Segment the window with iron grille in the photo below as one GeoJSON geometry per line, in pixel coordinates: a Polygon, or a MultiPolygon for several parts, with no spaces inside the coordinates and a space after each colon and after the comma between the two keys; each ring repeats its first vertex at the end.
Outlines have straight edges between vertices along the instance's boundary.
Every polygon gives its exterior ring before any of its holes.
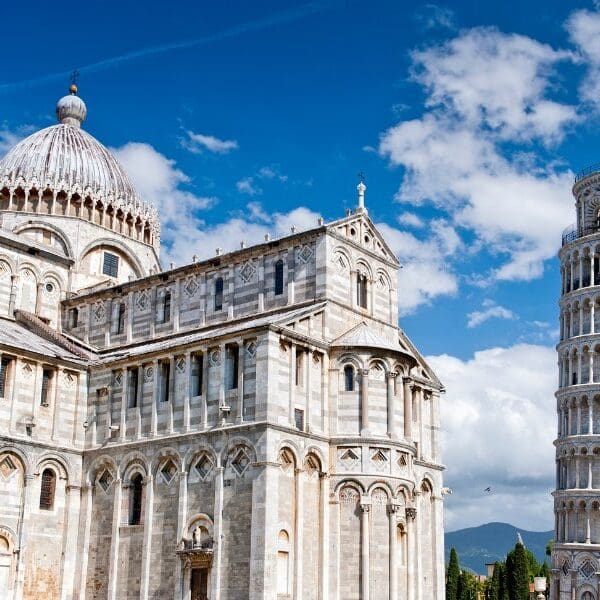
{"type": "Polygon", "coordinates": [[[218,311],[222,310],[223,304],[223,278],[220,277],[216,279],[215,284],[214,311],[218,311]]]}
{"type": "Polygon", "coordinates": [[[116,330],[116,334],[120,334],[124,332],[125,318],[125,312],[126,310],[125,303],[120,303],[118,307],[117,323],[116,330]]]}
{"type": "Polygon", "coordinates": [[[283,260],[278,260],[275,265],[275,292],[274,290],[275,295],[279,295],[283,294],[284,282],[284,265],[283,260]]]}
{"type": "Polygon", "coordinates": [[[161,402],[169,402],[170,371],[170,362],[164,362],[159,366],[161,367],[160,376],[160,390],[161,402]]]}
{"type": "Polygon", "coordinates": [[[7,387],[8,373],[10,363],[10,359],[6,358],[2,358],[0,362],[0,398],[4,398],[7,391],[7,387]]]}
{"type": "Polygon", "coordinates": [[[49,397],[51,384],[53,376],[53,371],[49,369],[43,369],[42,378],[42,383],[40,399],[40,404],[43,406],[49,406],[49,397]]]}
{"type": "Polygon", "coordinates": [[[103,274],[112,277],[117,278],[118,274],[119,257],[118,256],[108,252],[104,252],[103,263],[103,274]]]}
{"type": "Polygon", "coordinates": [[[128,521],[129,525],[139,525],[141,519],[143,484],[143,479],[141,473],[136,473],[131,480],[129,503],[129,517],[128,521]]]}
{"type": "Polygon", "coordinates": [[[304,430],[304,410],[300,409],[294,409],[294,417],[295,425],[298,430],[304,430]]]}
{"type": "Polygon", "coordinates": [[[128,408],[135,408],[138,404],[138,371],[137,367],[127,369],[127,375],[128,379],[127,384],[127,402],[128,408]]]}
{"type": "Polygon", "coordinates": [[[163,324],[171,320],[171,292],[167,291],[164,296],[163,301],[162,320],[163,324]]]}
{"type": "Polygon", "coordinates": [[[55,494],[56,480],[56,473],[51,469],[45,469],[42,474],[39,508],[43,510],[52,510],[53,508],[55,494]]]}

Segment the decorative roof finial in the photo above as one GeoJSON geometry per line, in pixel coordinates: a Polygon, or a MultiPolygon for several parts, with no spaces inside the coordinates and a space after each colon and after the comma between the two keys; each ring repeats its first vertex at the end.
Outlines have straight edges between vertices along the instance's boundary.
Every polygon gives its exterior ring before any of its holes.
{"type": "Polygon", "coordinates": [[[358,205],[357,212],[362,213],[362,212],[366,213],[367,209],[365,208],[364,197],[366,189],[365,180],[365,175],[361,170],[358,174],[359,182],[357,186],[358,196],[358,205]]]}
{"type": "Polygon", "coordinates": [[[60,123],[74,127],[79,128],[85,119],[87,114],[87,109],[85,104],[82,99],[77,96],[78,89],[76,82],[79,76],[79,72],[75,69],[71,75],[71,84],[69,87],[69,95],[65,96],[58,101],[56,108],[56,112],[57,118],[60,123]]]}

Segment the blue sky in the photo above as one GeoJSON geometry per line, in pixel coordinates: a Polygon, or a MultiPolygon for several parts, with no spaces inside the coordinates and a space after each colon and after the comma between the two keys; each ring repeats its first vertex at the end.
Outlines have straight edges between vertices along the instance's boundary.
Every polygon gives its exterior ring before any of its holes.
{"type": "Polygon", "coordinates": [[[213,4],[185,2],[136,2],[74,3],[13,3],[4,9],[5,23],[28,23],[25,44],[22,26],[4,28],[0,97],[0,152],[30,131],[54,123],[54,104],[69,84],[68,72],[78,68],[80,93],[88,107],[87,130],[116,152],[144,197],[157,203],[163,219],[164,262],[187,263],[193,254],[211,255],[218,245],[226,248],[298,227],[315,225],[318,214],[333,220],[355,205],[358,170],[366,173],[367,207],[404,264],[398,285],[403,314],[401,324],[438,371],[448,390],[444,398],[446,479],[455,492],[445,503],[448,528],[506,519],[522,527],[551,528],[553,521],[549,491],[553,485],[554,390],[557,378],[553,347],[557,339],[558,250],[561,230],[575,220],[570,188],[575,171],[600,159],[600,42],[600,16],[592,2],[454,3],[333,1],[312,3],[236,2],[213,4]],[[492,495],[481,493],[490,484],[492,495]]]}

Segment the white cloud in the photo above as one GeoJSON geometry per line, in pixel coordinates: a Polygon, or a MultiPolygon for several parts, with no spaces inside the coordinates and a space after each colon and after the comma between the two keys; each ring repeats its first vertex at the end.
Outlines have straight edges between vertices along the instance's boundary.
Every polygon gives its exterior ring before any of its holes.
{"type": "Polygon", "coordinates": [[[582,99],[600,109],[600,12],[585,10],[579,10],[572,13],[566,24],[566,28],[572,41],[579,52],[588,69],[587,73],[580,86],[579,91],[582,99]]]}
{"type": "Polygon", "coordinates": [[[239,146],[237,140],[223,140],[210,135],[206,135],[187,130],[186,133],[186,138],[181,139],[181,146],[193,153],[197,154],[205,150],[218,154],[226,154],[233,150],[238,149],[239,146]]]}
{"type": "Polygon", "coordinates": [[[215,203],[215,198],[198,196],[184,188],[190,181],[188,176],[176,167],[175,161],[167,158],[148,144],[131,142],[122,147],[112,150],[125,169],[142,200],[152,203],[157,208],[161,222],[161,238],[163,242],[163,262],[167,264],[172,261],[178,263],[191,261],[192,250],[188,246],[189,241],[194,239],[200,230],[202,222],[199,212],[215,203]]]}
{"type": "Polygon", "coordinates": [[[572,220],[572,208],[569,200],[573,174],[530,154],[513,150],[510,157],[504,154],[505,142],[523,146],[537,141],[547,145],[560,140],[570,126],[578,121],[576,110],[546,97],[552,87],[552,70],[556,63],[571,56],[523,36],[503,34],[493,29],[475,29],[464,32],[449,42],[412,54],[414,66],[413,77],[427,92],[425,111],[421,118],[403,121],[381,134],[378,153],[405,170],[396,198],[400,202],[413,205],[430,203],[449,216],[454,226],[474,232],[476,239],[473,247],[488,252],[499,264],[484,280],[529,280],[542,275],[545,261],[554,256],[562,231],[572,220]]]}
{"type": "Polygon", "coordinates": [[[425,225],[424,221],[417,215],[414,213],[409,212],[405,212],[399,215],[397,219],[400,224],[415,228],[423,228],[425,225]]]}
{"type": "Polygon", "coordinates": [[[455,492],[445,500],[445,519],[448,530],[475,525],[490,521],[503,521],[532,530],[548,530],[553,524],[551,491],[554,486],[554,450],[552,442],[556,434],[556,418],[553,399],[556,380],[556,354],[552,348],[541,345],[520,344],[511,347],[482,350],[466,361],[450,355],[428,356],[427,360],[445,385],[447,392],[441,397],[443,462],[447,465],[444,482],[455,492]],[[489,486],[493,489],[491,495],[482,491],[489,486]]]}
{"type": "Polygon", "coordinates": [[[551,84],[552,68],[560,61],[572,58],[569,52],[556,50],[526,36],[502,33],[493,28],[473,28],[441,45],[413,52],[413,78],[424,87],[428,95],[427,106],[444,108],[460,117],[463,122],[473,127],[486,127],[507,140],[540,138],[547,143],[562,138],[566,126],[578,120],[575,107],[550,100],[545,96],[551,84]]]}
{"type": "Polygon", "coordinates": [[[276,165],[271,165],[269,166],[265,166],[259,169],[257,176],[262,179],[266,179],[270,180],[272,179],[276,179],[282,182],[286,182],[288,180],[288,176],[281,173],[276,165]]]}
{"type": "Polygon", "coordinates": [[[262,189],[254,183],[254,177],[246,177],[236,182],[236,186],[239,192],[251,196],[259,195],[262,194],[262,189]]]}
{"type": "Polygon", "coordinates": [[[497,304],[491,300],[485,300],[482,305],[482,310],[472,312],[467,315],[468,319],[467,328],[473,328],[478,326],[490,319],[495,318],[510,320],[516,319],[518,317],[510,310],[497,304]]]}
{"type": "Polygon", "coordinates": [[[429,223],[428,238],[420,239],[411,233],[394,228],[382,222],[376,225],[402,264],[398,284],[398,298],[399,308],[402,315],[410,314],[421,304],[428,303],[440,295],[454,295],[458,289],[458,281],[456,273],[448,266],[448,258],[453,257],[461,246],[461,241],[454,229],[442,220],[434,220],[429,223]]]}

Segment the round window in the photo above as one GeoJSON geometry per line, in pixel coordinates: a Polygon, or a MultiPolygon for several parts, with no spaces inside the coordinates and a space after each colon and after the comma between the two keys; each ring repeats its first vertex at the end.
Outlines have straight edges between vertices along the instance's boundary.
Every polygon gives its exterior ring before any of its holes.
{"type": "Polygon", "coordinates": [[[45,287],[46,291],[49,293],[55,292],[54,291],[54,286],[52,283],[48,282],[45,287]]]}

